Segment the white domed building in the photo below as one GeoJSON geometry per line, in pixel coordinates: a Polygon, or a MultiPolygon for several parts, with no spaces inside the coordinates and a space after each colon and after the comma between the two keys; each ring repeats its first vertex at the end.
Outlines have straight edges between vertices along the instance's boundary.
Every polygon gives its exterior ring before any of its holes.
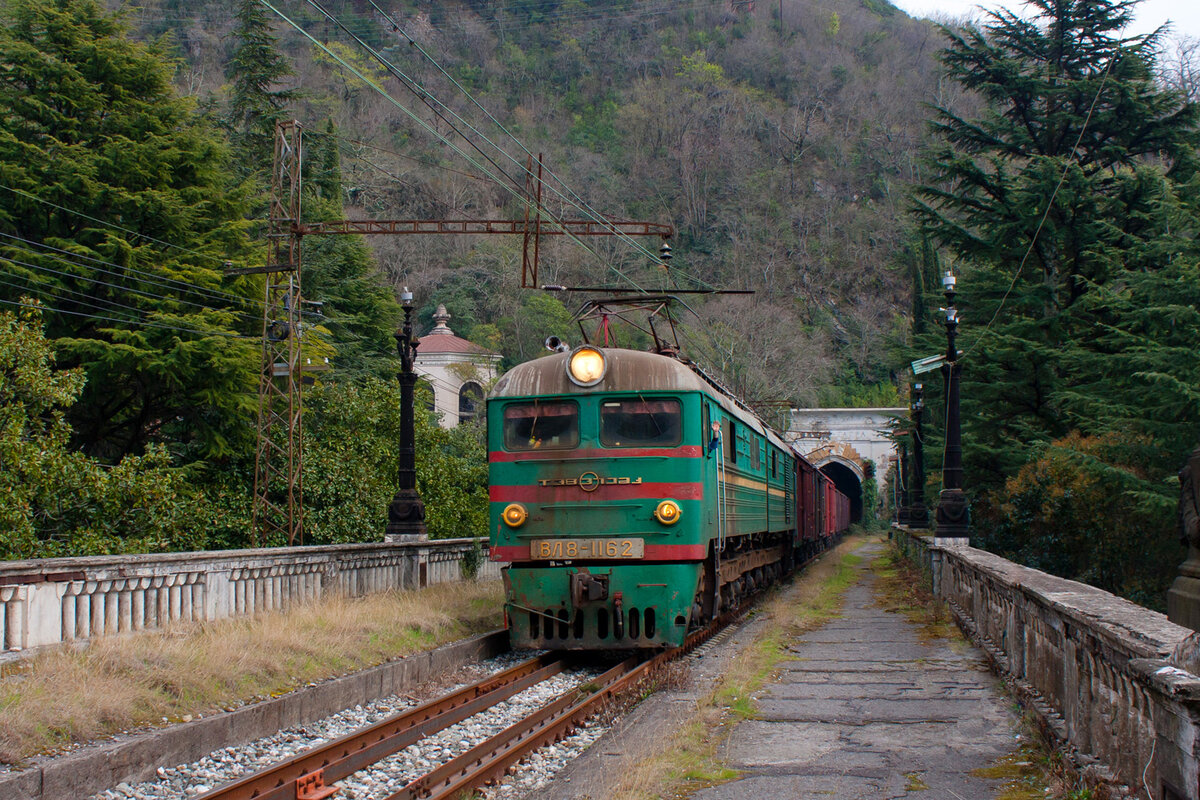
{"type": "Polygon", "coordinates": [[[497,377],[501,355],[456,335],[447,324],[452,317],[440,303],[434,315],[435,327],[420,338],[414,367],[422,382],[432,390],[434,400],[433,407],[443,427],[452,428],[483,413],[486,391],[497,377]]]}

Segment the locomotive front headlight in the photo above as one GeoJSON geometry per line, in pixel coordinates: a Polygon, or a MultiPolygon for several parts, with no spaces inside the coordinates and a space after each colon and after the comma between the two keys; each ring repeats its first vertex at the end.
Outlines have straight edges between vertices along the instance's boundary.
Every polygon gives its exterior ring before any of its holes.
{"type": "Polygon", "coordinates": [[[528,513],[524,506],[518,503],[513,503],[506,506],[502,513],[502,519],[510,528],[517,528],[524,524],[528,517],[528,513]]]}
{"type": "Polygon", "coordinates": [[[681,509],[678,503],[672,500],[663,500],[657,507],[654,513],[655,518],[661,523],[668,526],[677,523],[681,515],[681,509]]]}
{"type": "Polygon", "coordinates": [[[576,348],[567,359],[567,374],[572,382],[582,387],[590,387],[599,383],[604,377],[606,370],[606,361],[602,352],[598,349],[589,345],[583,345],[576,348]]]}

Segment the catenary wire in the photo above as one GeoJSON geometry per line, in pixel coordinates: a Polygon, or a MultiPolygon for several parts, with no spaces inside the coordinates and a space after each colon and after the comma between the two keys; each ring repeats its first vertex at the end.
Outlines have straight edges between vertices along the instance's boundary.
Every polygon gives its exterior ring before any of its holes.
{"type": "MultiPolygon", "coordinates": [[[[70,256],[74,259],[80,259],[115,268],[124,272],[114,272],[96,267],[88,267],[96,271],[120,277],[131,275],[142,276],[143,282],[161,286],[168,289],[181,289],[195,294],[226,302],[239,302],[261,307],[263,302],[221,290],[202,287],[195,284],[166,277],[130,267],[126,267],[92,256],[67,250],[0,231],[1,236],[35,247],[41,248],[70,256]]],[[[75,261],[44,254],[78,266],[85,266],[75,261]]],[[[19,248],[30,252],[28,248],[19,248]]]]}
{"type": "MultiPolygon", "coordinates": [[[[152,309],[146,309],[128,305],[115,300],[101,299],[87,293],[53,285],[37,279],[26,278],[26,282],[31,282],[43,287],[48,291],[71,295],[84,299],[72,301],[101,310],[107,310],[111,307],[116,307],[133,311],[140,314],[152,312],[152,309]]],[[[256,320],[244,314],[228,310],[208,308],[201,306],[204,310],[219,313],[231,313],[240,318],[242,322],[252,322],[256,320]]],[[[24,284],[5,279],[5,275],[0,275],[0,282],[21,289],[27,288],[24,284]]],[[[14,259],[3,259],[10,262],[35,269],[40,269],[38,266],[14,259]]],[[[51,270],[47,270],[56,274],[79,277],[51,270]]],[[[171,299],[153,295],[149,296],[161,299],[171,299]]],[[[57,296],[56,299],[67,300],[68,298],[57,296]]],[[[101,284],[107,286],[112,284],[101,284]]]]}
{"type": "MultiPolygon", "coordinates": [[[[348,63],[306,31],[294,21],[273,6],[266,0],[260,2],[297,30],[311,42],[395,106],[430,134],[444,143],[477,169],[486,174],[499,186],[507,191],[523,203],[528,200],[513,187],[501,181],[449,139],[440,133],[393,97],[373,80],[348,63]]],[[[554,216],[547,214],[548,221],[560,228],[565,235],[586,251],[599,258],[595,252],[577,236],[564,228],[554,216]]],[[[640,286],[609,262],[608,268],[625,280],[639,292],[646,292],[640,286]]]]}
{"type": "Polygon", "coordinates": [[[259,339],[255,336],[251,337],[211,330],[207,331],[160,324],[144,320],[133,320],[58,309],[38,303],[27,303],[0,298],[0,304],[29,308],[82,317],[91,319],[115,322],[129,325],[142,326],[200,335],[206,337],[212,336],[242,340],[259,339]]]}
{"type": "MultiPolygon", "coordinates": [[[[369,0],[372,7],[428,61],[501,131],[532,159],[534,155],[530,149],[481,103],[418,42],[411,37],[398,23],[372,0],[369,0]]],[[[658,254],[641,244],[637,239],[614,227],[608,219],[589,204],[556,173],[551,169],[539,163],[543,175],[547,175],[561,186],[564,191],[560,191],[551,184],[546,186],[570,205],[582,211],[594,221],[610,227],[612,234],[628,243],[656,263],[661,263],[658,254]]],[[[525,165],[468,123],[463,122],[474,132],[507,157],[531,178],[535,177],[533,172],[525,165]]],[[[672,270],[689,278],[697,285],[710,289],[715,287],[703,280],[680,269],[672,270]]],[[[436,101],[461,120],[455,112],[440,101],[436,101]]]]}
{"type": "MultiPolygon", "coordinates": [[[[0,261],[6,261],[49,274],[83,281],[116,290],[157,300],[170,301],[206,310],[230,311],[249,320],[258,318],[241,311],[199,303],[172,296],[158,294],[105,281],[94,277],[56,270],[46,266],[28,262],[6,256],[0,254],[0,261]]],[[[115,274],[106,270],[102,270],[57,256],[49,256],[61,262],[86,269],[90,269],[106,274],[115,274]]],[[[35,255],[45,255],[25,248],[20,248],[25,252],[35,255]]]]}
{"type": "MultiPolygon", "coordinates": [[[[309,4],[323,13],[328,18],[352,36],[358,46],[366,51],[381,63],[421,100],[428,106],[432,108],[427,98],[431,99],[447,111],[460,122],[504,156],[514,163],[517,167],[532,177],[533,173],[510,154],[494,142],[481,132],[468,121],[464,119],[452,109],[423,87],[416,81],[401,71],[378,51],[372,47],[360,38],[351,32],[327,11],[320,6],[315,0],[307,0],[309,4]]],[[[563,199],[569,204],[579,208],[592,217],[593,220],[602,225],[609,227],[614,235],[622,236],[631,240],[632,238],[622,232],[615,229],[610,221],[597,214],[593,211],[589,209],[585,209],[572,201],[558,190],[552,184],[548,188],[563,199]]],[[[652,257],[657,263],[658,259],[656,254],[646,249],[639,244],[635,242],[635,246],[652,257]]],[[[525,205],[530,206],[529,199],[521,195],[517,195],[525,205]]],[[[510,176],[501,169],[502,174],[515,184],[511,176],[510,176]]],[[[454,127],[455,132],[466,139],[466,135],[454,127]]],[[[472,147],[478,152],[482,152],[479,148],[472,143],[472,147]]],[[[524,149],[529,152],[519,141],[517,143],[524,149]]],[[[627,281],[629,278],[618,271],[627,281]]],[[[438,116],[445,121],[445,119],[439,112],[438,116]]],[[[489,162],[495,165],[495,162],[488,158],[489,162]]],[[[630,282],[636,287],[636,283],[630,282]]],[[[589,249],[589,252],[595,253],[589,249]]]]}
{"type": "MultiPolygon", "coordinates": [[[[372,0],[369,0],[373,8],[398,32],[413,46],[478,109],[525,153],[532,159],[534,154],[485,107],[424,48],[404,31],[395,20],[391,17],[372,0]]],[[[611,222],[589,205],[575,192],[553,171],[541,164],[542,174],[547,174],[565,189],[566,195],[551,185],[547,187],[570,205],[579,209],[599,223],[611,226],[611,222]]],[[[486,142],[508,158],[529,177],[535,177],[534,173],[526,166],[474,127],[464,121],[472,131],[483,138],[486,142]]],[[[612,231],[614,235],[627,240],[636,248],[655,261],[658,261],[658,255],[627,234],[613,227],[612,231]]],[[[439,100],[437,102],[461,120],[453,110],[439,100]]]]}
{"type": "Polygon", "coordinates": [[[156,238],[144,233],[138,232],[66,207],[57,204],[28,192],[0,183],[0,188],[9,191],[68,213],[82,217],[98,223],[104,226],[125,232],[165,246],[173,248],[204,258],[224,264],[227,260],[219,257],[156,238]]]}
{"type": "MultiPolygon", "coordinates": [[[[396,78],[439,119],[458,135],[496,170],[515,185],[515,179],[499,164],[464,133],[436,107],[430,101],[431,99],[444,108],[449,109],[418,84],[396,68],[357,34],[315,0],[307,0],[308,4],[351,37],[361,48],[366,50],[388,70],[396,78]]],[[[464,121],[451,110],[451,114],[462,123],[464,121]]]]}

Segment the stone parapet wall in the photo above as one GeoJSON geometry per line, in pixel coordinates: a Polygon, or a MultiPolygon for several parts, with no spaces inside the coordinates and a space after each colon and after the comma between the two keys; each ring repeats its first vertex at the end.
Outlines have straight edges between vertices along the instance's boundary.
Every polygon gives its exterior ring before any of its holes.
{"type": "Polygon", "coordinates": [[[894,528],[893,536],[903,553],[921,565],[932,580],[935,594],[948,603],[962,628],[987,651],[996,669],[1011,678],[1017,690],[1046,725],[1077,752],[1080,763],[1129,787],[1136,796],[1164,800],[1200,800],[1200,676],[1200,645],[1194,632],[1170,622],[1162,615],[1085,584],[1058,578],[971,547],[940,547],[929,538],[894,528]]]}
{"type": "Polygon", "coordinates": [[[471,538],[408,543],[388,543],[54,559],[0,562],[0,653],[11,653],[59,643],[86,640],[96,636],[159,628],[178,621],[209,621],[281,609],[335,595],[359,596],[392,589],[407,589],[463,579],[463,562],[480,542],[484,555],[478,563],[479,578],[499,578],[500,565],[486,560],[486,542],[471,538]]]}

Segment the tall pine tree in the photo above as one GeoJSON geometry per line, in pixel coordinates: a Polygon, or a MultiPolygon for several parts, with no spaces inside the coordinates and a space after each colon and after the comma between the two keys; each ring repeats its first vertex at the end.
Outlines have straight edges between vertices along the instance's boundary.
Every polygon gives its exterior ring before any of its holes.
{"type": "Polygon", "coordinates": [[[172,87],[174,64],[156,47],[130,42],[120,19],[92,0],[6,0],[0,14],[0,176],[0,300],[11,304],[27,293],[44,301],[47,330],[64,367],[83,367],[88,381],[79,400],[68,412],[76,439],[90,454],[114,461],[156,442],[170,442],[175,455],[186,460],[231,454],[249,446],[257,361],[252,340],[255,307],[252,286],[225,284],[221,275],[227,259],[242,259],[250,251],[243,220],[246,199],[230,184],[228,154],[222,139],[172,87]]]}
{"type": "MultiPolygon", "coordinates": [[[[991,12],[983,29],[944,30],[950,41],[942,59],[950,77],[986,100],[986,111],[971,120],[939,107],[932,127],[942,143],[930,152],[931,179],[916,191],[915,216],[921,230],[941,247],[958,273],[964,317],[959,346],[965,351],[963,395],[964,447],[969,485],[979,490],[985,538],[1007,496],[1039,484],[1029,476],[1053,473],[1025,467],[1044,455],[1094,472],[1091,476],[1147,513],[1162,509],[1180,449],[1180,426],[1169,432],[1144,420],[1151,383],[1186,379],[1196,368],[1195,329],[1152,323],[1139,304],[1152,302],[1165,319],[1187,322],[1180,309],[1191,295],[1180,291],[1179,272],[1196,263],[1197,208],[1178,201],[1197,181],[1197,106],[1154,82],[1155,36],[1121,37],[1135,3],[1110,0],[1031,0],[1032,20],[1006,11],[991,12]],[[1177,338],[1192,338],[1192,353],[1181,353],[1177,338]],[[1011,484],[1020,471],[1027,481],[1011,484]]],[[[935,353],[942,344],[937,329],[919,339],[920,354],[935,353]]],[[[1179,392],[1167,405],[1180,409],[1190,402],[1179,392]]],[[[1155,524],[1169,528],[1169,519],[1157,514],[1155,524]]]]}
{"type": "Polygon", "coordinates": [[[292,74],[292,70],[277,48],[277,41],[271,30],[267,9],[256,0],[239,0],[233,37],[236,45],[228,64],[226,74],[231,83],[229,119],[234,141],[241,157],[240,167],[250,173],[270,169],[276,124],[285,118],[287,104],[292,100],[293,92],[279,88],[280,82],[292,74]]]}

